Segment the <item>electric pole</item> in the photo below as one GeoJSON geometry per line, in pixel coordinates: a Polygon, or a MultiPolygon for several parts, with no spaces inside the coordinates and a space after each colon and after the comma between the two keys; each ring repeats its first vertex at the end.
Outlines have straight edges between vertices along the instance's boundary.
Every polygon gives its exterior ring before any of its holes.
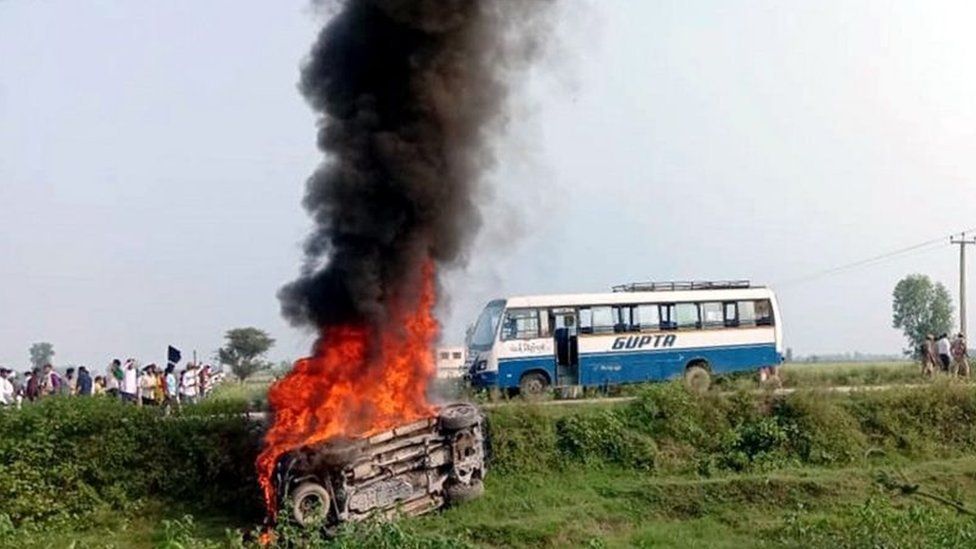
{"type": "Polygon", "coordinates": [[[959,238],[951,237],[949,242],[960,246],[960,261],[959,266],[960,270],[959,287],[960,311],[960,331],[965,337],[967,334],[966,300],[966,246],[976,244],[976,237],[967,239],[966,234],[964,231],[959,238]]]}

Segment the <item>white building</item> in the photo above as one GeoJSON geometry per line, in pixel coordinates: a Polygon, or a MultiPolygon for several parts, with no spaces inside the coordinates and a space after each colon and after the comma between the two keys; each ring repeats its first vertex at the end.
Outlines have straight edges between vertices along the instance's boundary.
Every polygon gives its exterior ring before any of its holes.
{"type": "Polygon", "coordinates": [[[459,378],[465,374],[465,358],[466,352],[464,347],[460,346],[453,346],[449,347],[437,347],[436,352],[437,379],[448,379],[459,378]]]}

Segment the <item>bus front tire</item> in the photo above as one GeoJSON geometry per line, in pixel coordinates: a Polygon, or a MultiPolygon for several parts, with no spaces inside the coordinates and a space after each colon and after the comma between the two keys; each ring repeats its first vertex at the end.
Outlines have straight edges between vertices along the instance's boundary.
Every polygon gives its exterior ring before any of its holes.
{"type": "Polygon", "coordinates": [[[684,375],[685,384],[692,392],[703,393],[709,389],[711,382],[711,376],[705,364],[699,362],[688,366],[684,375]]]}
{"type": "Polygon", "coordinates": [[[519,386],[520,394],[527,398],[538,398],[542,396],[548,387],[548,381],[544,375],[540,373],[534,372],[523,375],[520,381],[519,386]]]}

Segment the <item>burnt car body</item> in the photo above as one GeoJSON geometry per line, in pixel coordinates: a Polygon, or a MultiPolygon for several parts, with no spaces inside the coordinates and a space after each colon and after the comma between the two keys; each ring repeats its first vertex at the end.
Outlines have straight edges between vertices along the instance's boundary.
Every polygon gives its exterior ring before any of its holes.
{"type": "Polygon", "coordinates": [[[408,423],[366,438],[338,440],[302,447],[286,454],[277,463],[274,479],[280,509],[290,508],[293,519],[304,526],[330,527],[343,522],[362,520],[371,516],[417,515],[448,505],[470,500],[483,494],[483,480],[486,472],[487,432],[484,415],[472,404],[458,403],[442,407],[435,416],[408,423]]]}

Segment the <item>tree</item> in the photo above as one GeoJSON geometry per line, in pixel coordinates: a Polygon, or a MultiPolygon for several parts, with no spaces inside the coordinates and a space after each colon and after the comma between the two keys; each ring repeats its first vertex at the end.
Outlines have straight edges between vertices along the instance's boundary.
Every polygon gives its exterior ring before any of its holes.
{"type": "Polygon", "coordinates": [[[55,352],[52,344],[47,342],[39,342],[34,344],[29,348],[30,360],[33,367],[38,368],[42,368],[46,365],[51,364],[52,359],[55,354],[55,352]]]}
{"type": "Polygon", "coordinates": [[[902,279],[896,286],[893,293],[893,327],[902,330],[909,346],[905,351],[905,355],[916,355],[928,334],[937,336],[950,331],[953,324],[953,308],[949,294],[943,284],[932,282],[927,275],[913,274],[902,279]]]}
{"type": "Polygon", "coordinates": [[[258,371],[268,369],[273,365],[269,362],[263,359],[263,355],[274,345],[275,341],[265,332],[256,328],[249,327],[229,330],[225,335],[227,342],[218,352],[218,357],[221,364],[228,365],[235,376],[242,382],[258,371]]]}

